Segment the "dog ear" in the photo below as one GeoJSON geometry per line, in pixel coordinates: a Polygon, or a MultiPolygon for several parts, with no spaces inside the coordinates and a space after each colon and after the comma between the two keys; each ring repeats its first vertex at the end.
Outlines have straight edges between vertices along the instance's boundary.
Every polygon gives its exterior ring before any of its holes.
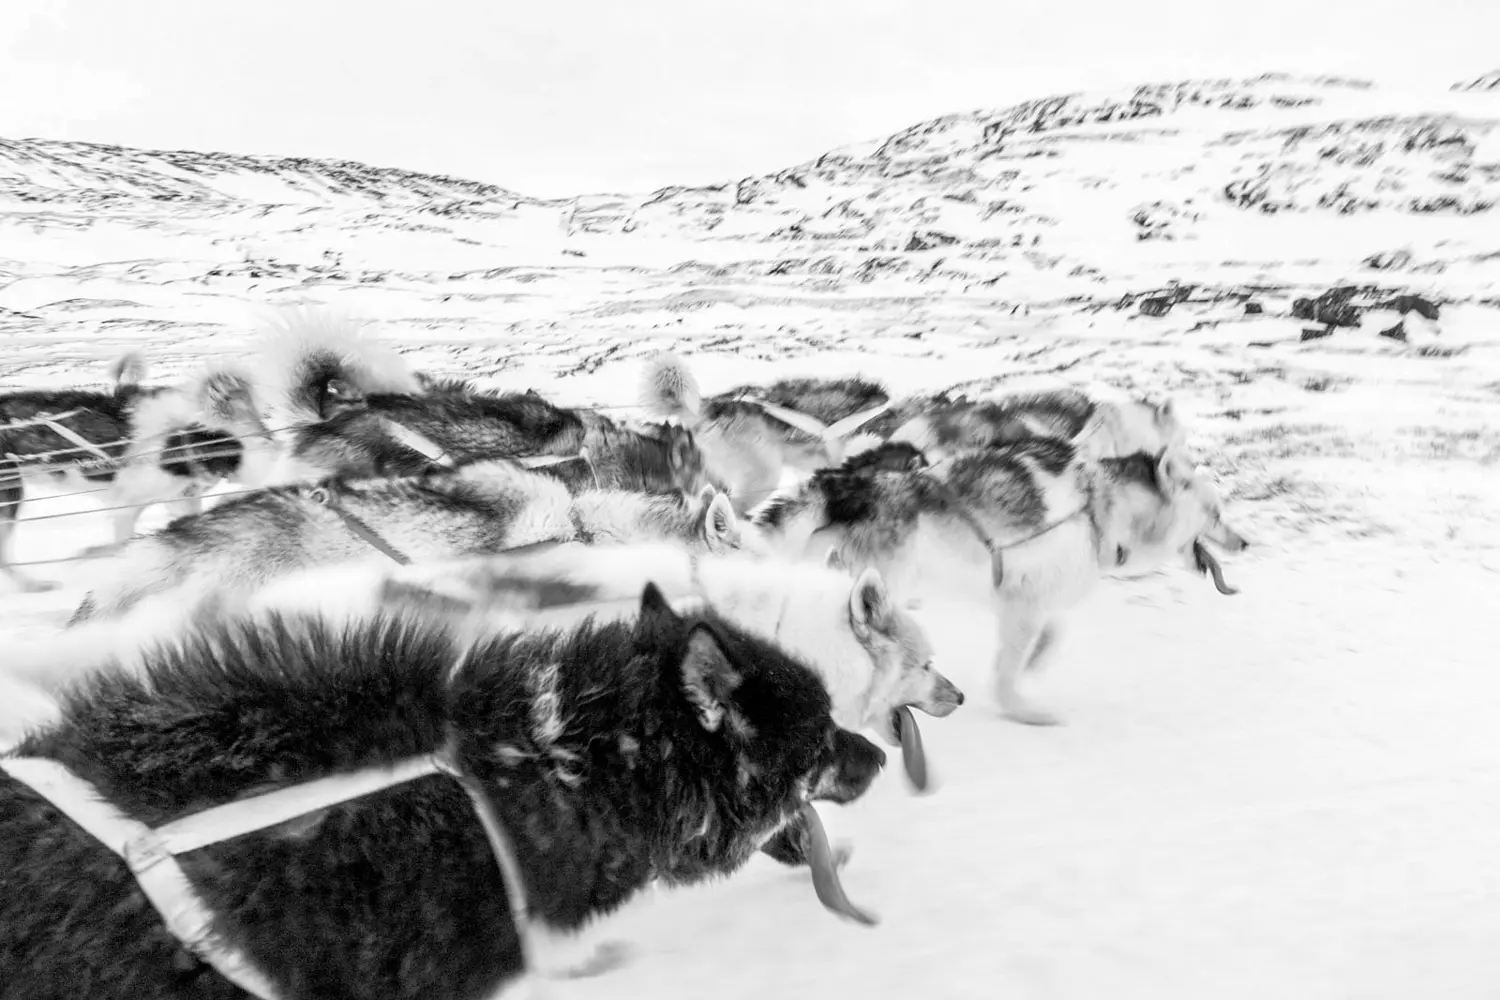
{"type": "Polygon", "coordinates": [[[716,492],[707,506],[703,529],[706,543],[711,552],[721,553],[737,547],[735,538],[736,534],[737,519],[731,503],[724,494],[716,492]]]}
{"type": "Polygon", "coordinates": [[[706,484],[700,490],[697,499],[697,506],[706,510],[711,504],[720,491],[713,484],[706,484]]]}
{"type": "Polygon", "coordinates": [[[642,626],[664,624],[678,624],[681,620],[672,608],[661,590],[655,582],[649,581],[644,586],[641,598],[640,616],[639,621],[642,626]]]}
{"type": "Polygon", "coordinates": [[[830,546],[827,551],[825,558],[825,565],[830,569],[847,571],[848,566],[840,554],[836,546],[830,546]]]}
{"type": "Polygon", "coordinates": [[[850,593],[850,616],[851,626],[857,638],[865,641],[872,632],[885,633],[889,631],[893,607],[888,590],[878,571],[868,567],[856,579],[850,593]]]}
{"type": "Polygon", "coordinates": [[[719,729],[726,715],[733,712],[729,704],[732,694],[743,680],[731,664],[714,632],[705,625],[697,625],[689,633],[684,654],[679,664],[679,669],[683,691],[696,710],[699,721],[705,730],[713,732],[719,729]]]}

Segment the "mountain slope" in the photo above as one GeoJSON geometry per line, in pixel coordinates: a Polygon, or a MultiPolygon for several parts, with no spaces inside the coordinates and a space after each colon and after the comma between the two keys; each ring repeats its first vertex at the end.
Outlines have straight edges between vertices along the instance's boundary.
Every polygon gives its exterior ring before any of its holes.
{"type": "MultiPolygon", "coordinates": [[[[0,141],[0,334],[19,346],[89,333],[109,348],[150,330],[203,338],[245,327],[247,302],[328,301],[424,337],[524,344],[546,354],[561,331],[594,330],[600,345],[583,370],[691,328],[738,350],[766,330],[795,329],[810,348],[873,329],[905,351],[928,335],[993,340],[995,324],[1102,323],[1102,310],[1162,324],[1163,336],[1193,329],[1205,344],[1220,327],[1246,343],[1280,343],[1347,327],[1369,308],[1381,310],[1377,329],[1426,343],[1434,333],[1402,303],[1483,304],[1496,298],[1493,275],[1500,252],[1500,111],[1489,91],[1389,92],[1365,81],[1270,74],[1249,80],[1199,80],[1054,96],[1000,109],[948,115],[769,174],[703,187],[544,201],[479,182],[336,161],[148,150],[34,140],[0,141]]],[[[39,353],[33,363],[64,368],[70,359],[39,353]]],[[[447,362],[471,367],[474,359],[449,346],[447,362]]]]}

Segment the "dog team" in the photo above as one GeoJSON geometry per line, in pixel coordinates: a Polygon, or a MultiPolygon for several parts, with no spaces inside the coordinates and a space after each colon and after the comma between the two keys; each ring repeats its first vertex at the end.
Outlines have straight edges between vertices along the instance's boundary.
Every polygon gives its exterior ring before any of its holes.
{"type": "Polygon", "coordinates": [[[898,749],[912,787],[927,788],[925,753],[913,710],[944,718],[966,699],[934,666],[932,648],[912,612],[921,597],[948,591],[987,603],[999,625],[993,692],[1005,717],[1034,725],[1059,721],[1018,686],[1055,646],[1062,620],[1098,580],[1187,567],[1231,594],[1211,549],[1242,550],[1211,483],[1196,471],[1172,405],[1065,390],[976,400],[945,395],[899,399],[865,379],[796,379],[704,397],[682,357],[658,354],[645,366],[642,423],[429,375],[343,321],[307,312],[285,314],[246,365],[210,364],[177,386],[148,386],[139,355],[115,363],[110,391],[32,390],[0,394],[0,571],[15,588],[44,589],[8,559],[26,484],[46,475],[91,487],[114,516],[115,543],[98,551],[87,594],[64,629],[0,653],[16,746],[0,758],[0,980],[17,1000],[200,998],[482,998],[603,971],[621,959],[580,933],[650,887],[688,885],[733,873],[758,852],[808,870],[817,897],[835,914],[873,925],[840,884],[849,848],[831,846],[814,802],[852,803],[868,789],[887,761],[866,730],[898,749]],[[181,514],[156,533],[133,534],[141,505],[166,501],[181,514]],[[238,491],[205,510],[201,496],[227,480],[238,491]]]}

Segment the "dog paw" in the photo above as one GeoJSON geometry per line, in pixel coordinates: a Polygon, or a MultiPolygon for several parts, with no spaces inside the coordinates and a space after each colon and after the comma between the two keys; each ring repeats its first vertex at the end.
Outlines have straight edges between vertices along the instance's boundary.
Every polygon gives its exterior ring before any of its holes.
{"type": "Polygon", "coordinates": [[[1057,714],[1048,709],[1027,703],[1015,703],[1003,710],[1002,715],[1009,720],[1025,725],[1040,726],[1055,726],[1063,724],[1063,719],[1057,714]]]}
{"type": "Polygon", "coordinates": [[[577,965],[566,970],[559,978],[572,980],[590,978],[620,969],[629,962],[632,952],[630,946],[624,942],[608,941],[600,944],[589,957],[577,965]]]}

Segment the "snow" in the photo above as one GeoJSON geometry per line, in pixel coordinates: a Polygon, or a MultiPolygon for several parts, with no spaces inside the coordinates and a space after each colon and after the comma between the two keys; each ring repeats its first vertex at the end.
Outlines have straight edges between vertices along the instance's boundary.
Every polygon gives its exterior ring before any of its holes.
{"type": "MultiPolygon", "coordinates": [[[[447,232],[362,231],[350,212],[271,213],[256,234],[162,213],[156,229],[136,231],[113,219],[82,229],[0,223],[0,320],[7,339],[0,388],[94,382],[121,346],[143,346],[157,376],[179,372],[212,350],[237,350],[265,305],[307,299],[355,309],[418,364],[632,414],[641,358],[663,346],[684,349],[706,390],[794,375],[865,373],[904,393],[962,384],[978,392],[1083,382],[1172,396],[1182,404],[1197,451],[1229,499],[1228,515],[1256,544],[1223,562],[1240,595],[1226,598],[1184,571],[1105,585],[1075,614],[1053,667],[1024,683],[1068,725],[1038,730],[999,720],[987,684],[994,628],[985,611],[933,603],[921,613],[939,649],[939,668],[968,692],[969,702],[949,719],[922,721],[938,789],[913,797],[894,766],[860,803],[823,810],[832,834],[855,844],[846,889],[885,920],[874,931],[841,923],[819,908],[806,877],[761,858],[724,883],[651,897],[604,928],[633,953],[628,966],[599,979],[553,984],[556,998],[922,995],[946,998],[1479,998],[1500,996],[1499,770],[1495,615],[1500,601],[1500,313],[1477,299],[1496,296],[1496,247],[1493,216],[1263,216],[1214,207],[1200,240],[1132,243],[1120,228],[1126,208],[1161,197],[1139,187],[1153,170],[1145,139],[1119,160],[1118,187],[1081,198],[1061,181],[1029,204],[1069,214],[1069,241],[1106,260],[1112,283],[1088,289],[1093,302],[1182,281],[1293,283],[1367,280],[1457,298],[1424,344],[1376,338],[1373,324],[1303,344],[1285,291],[1265,293],[1266,314],[1245,317],[1237,304],[1183,304],[1159,320],[1070,300],[1088,282],[1011,259],[1004,288],[912,278],[945,251],[907,254],[914,272],[870,281],[673,270],[674,265],[848,255],[852,248],[754,242],[773,226],[746,215],[745,242],[664,235],[658,213],[647,233],[568,234],[539,208],[496,220],[443,222],[447,232]],[[1448,265],[1441,273],[1358,272],[1360,257],[1396,245],[1448,265]],[[207,267],[239,260],[244,241],[257,259],[302,262],[292,278],[202,277],[207,267]],[[388,280],[309,276],[326,248],[388,280]],[[74,313],[56,304],[81,297],[95,302],[74,313]]],[[[15,559],[64,559],[107,537],[91,496],[47,496],[26,505],[19,533],[15,559]]],[[[64,562],[31,570],[65,585],[49,595],[0,594],[0,643],[57,629],[87,589],[88,562],[64,562]]],[[[1194,120],[1247,129],[1305,120],[1303,112],[1260,109],[1250,118],[1193,109],[1194,120]]],[[[1073,144],[1077,176],[1111,176],[1112,143],[1073,144]]],[[[816,181],[796,198],[824,209],[850,195],[816,181]]],[[[1465,93],[1451,100],[1494,117],[1495,98],[1465,93]]],[[[1158,174],[1194,150],[1172,138],[1158,174]]],[[[1374,109],[1431,110],[1357,92],[1374,109]]],[[[155,507],[140,529],[164,522],[155,507]]]]}

